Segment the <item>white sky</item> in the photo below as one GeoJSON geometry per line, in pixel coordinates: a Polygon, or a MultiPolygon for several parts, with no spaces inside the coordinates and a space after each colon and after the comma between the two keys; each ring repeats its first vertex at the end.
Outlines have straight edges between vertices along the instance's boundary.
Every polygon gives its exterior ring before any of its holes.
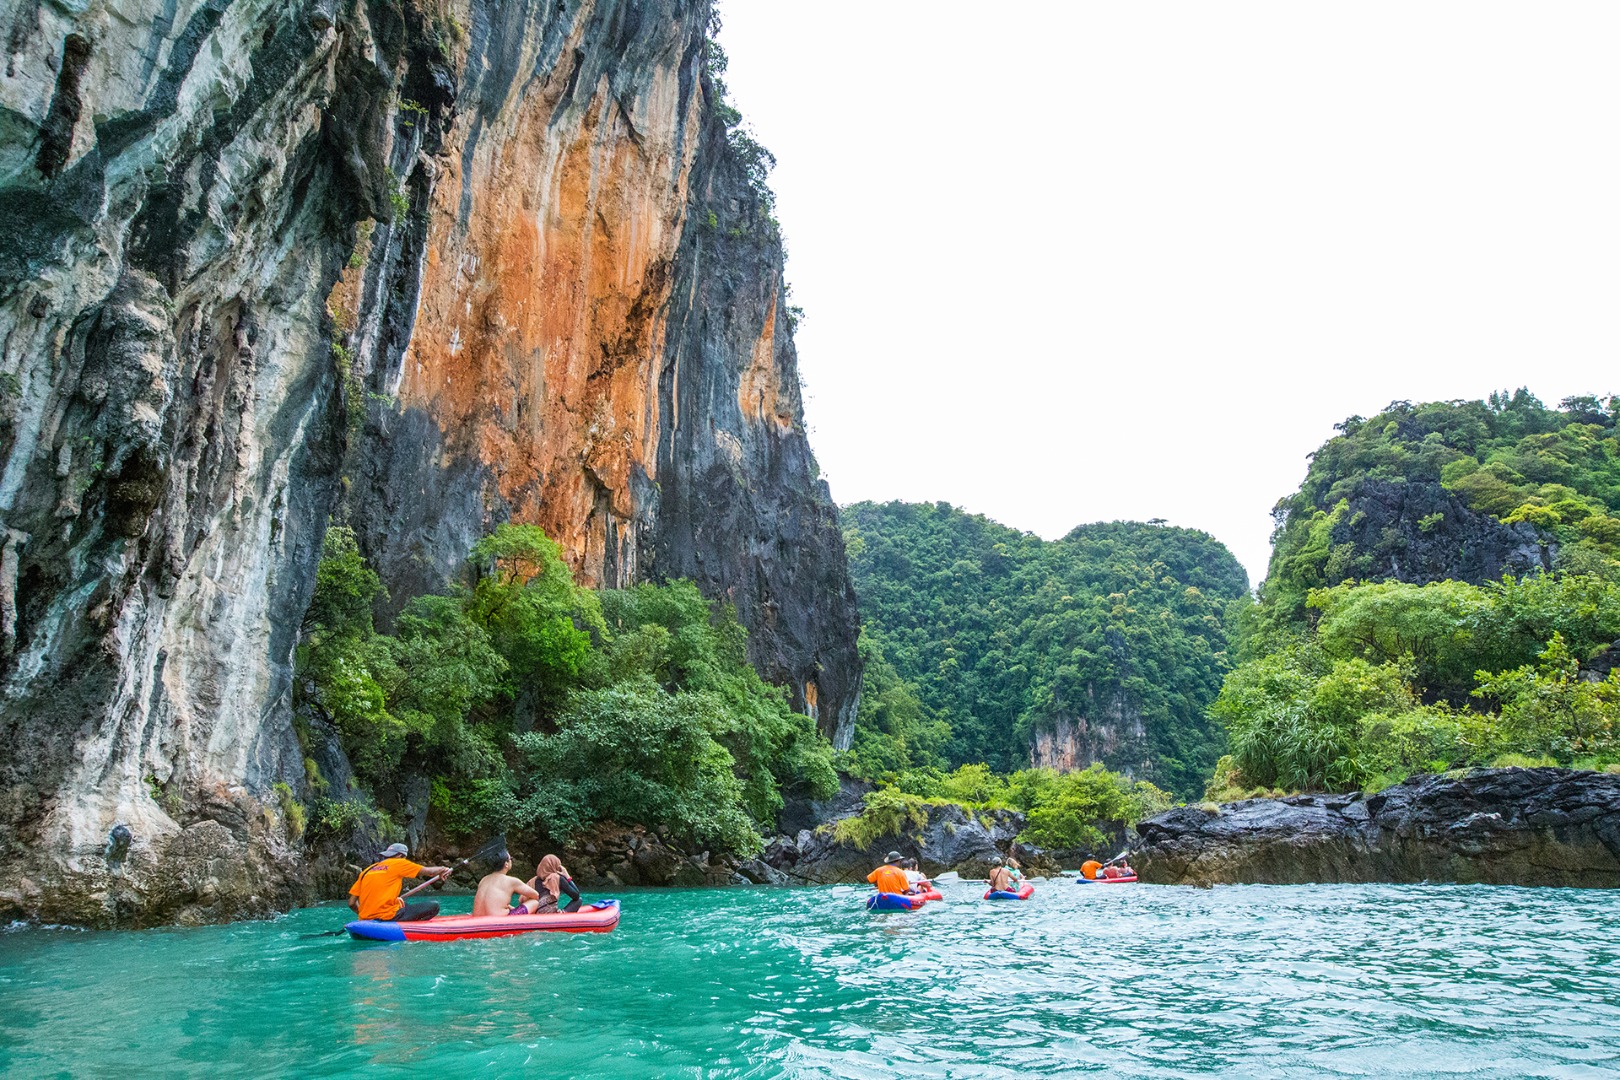
{"type": "Polygon", "coordinates": [[[897,2],[885,0],[721,0],[732,97],[779,164],[773,176],[796,302],[807,310],[798,338],[814,447],[837,500],[947,500],[1050,539],[1085,521],[1159,517],[1212,532],[1260,579],[1269,553],[1270,507],[1302,480],[1307,457],[1346,415],[1374,413],[1390,401],[1472,397],[1525,384],[1550,404],[1571,393],[1620,391],[1620,3],[1361,2],[897,2]]]}

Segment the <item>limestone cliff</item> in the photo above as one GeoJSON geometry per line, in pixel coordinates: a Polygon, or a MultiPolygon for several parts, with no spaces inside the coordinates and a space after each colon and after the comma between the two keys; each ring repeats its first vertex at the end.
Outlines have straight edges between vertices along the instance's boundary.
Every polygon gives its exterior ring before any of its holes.
{"type": "Polygon", "coordinates": [[[0,90],[0,521],[0,649],[5,673],[0,731],[0,912],[85,922],[224,917],[278,907],[297,894],[297,860],[273,786],[303,784],[302,753],[289,720],[291,657],[324,527],[333,514],[354,524],[398,603],[454,574],[472,540],[506,518],[538,523],[562,542],[582,580],[606,584],[684,575],[737,605],[761,668],[840,741],[848,741],[858,683],[854,607],[832,505],[805,440],[779,238],[748,142],[729,133],[703,66],[708,0],[137,0],[62,4],[9,0],[0,5],[9,54],[0,90]]]}

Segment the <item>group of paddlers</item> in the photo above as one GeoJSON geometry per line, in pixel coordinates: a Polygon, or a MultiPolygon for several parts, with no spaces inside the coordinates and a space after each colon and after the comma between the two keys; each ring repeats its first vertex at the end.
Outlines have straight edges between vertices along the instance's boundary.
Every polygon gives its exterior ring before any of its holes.
{"type": "Polygon", "coordinates": [[[876,886],[878,892],[905,895],[919,895],[932,888],[932,883],[921,873],[916,858],[903,858],[898,851],[891,851],[886,857],[884,863],[867,876],[867,881],[876,886]]]}
{"type": "MultiPolygon", "coordinates": [[[[485,875],[478,883],[472,914],[476,916],[514,916],[577,911],[581,904],[580,890],[556,855],[546,855],[537,866],[535,875],[526,881],[510,875],[512,856],[503,849],[491,860],[501,868],[485,875]]],[[[440,905],[435,901],[405,902],[411,893],[400,896],[403,883],[410,879],[425,879],[418,889],[448,880],[452,867],[421,865],[409,860],[406,844],[394,843],[379,855],[379,861],[363,870],[349,891],[349,906],[361,920],[404,922],[427,921],[439,915],[440,905]]]]}
{"type": "MultiPolygon", "coordinates": [[[[891,851],[886,857],[884,863],[867,876],[867,880],[876,887],[878,892],[914,895],[926,892],[932,888],[932,883],[921,874],[916,858],[905,858],[897,851],[891,851]]],[[[1024,880],[1018,860],[1010,855],[1005,858],[997,856],[992,860],[989,881],[992,890],[1017,892],[1024,880]]]]}
{"type": "MultiPolygon", "coordinates": [[[[919,872],[916,858],[903,858],[898,851],[890,851],[882,864],[866,878],[880,892],[914,895],[928,891],[933,885],[919,872]]],[[[988,882],[991,891],[1017,893],[1025,882],[1020,864],[1015,857],[1009,855],[1004,858],[998,855],[991,860],[988,882]]],[[[1088,859],[1081,867],[1081,876],[1087,880],[1135,879],[1135,871],[1125,863],[1125,853],[1106,863],[1088,859]]]]}
{"type": "Polygon", "coordinates": [[[1093,859],[1087,860],[1081,865],[1080,873],[1082,878],[1090,880],[1135,879],[1137,873],[1124,861],[1126,856],[1123,854],[1105,864],[1093,859]]]}

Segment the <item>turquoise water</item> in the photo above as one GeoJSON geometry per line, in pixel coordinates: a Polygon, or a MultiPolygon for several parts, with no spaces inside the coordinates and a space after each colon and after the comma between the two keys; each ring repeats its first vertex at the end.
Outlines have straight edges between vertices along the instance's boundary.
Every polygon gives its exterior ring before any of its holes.
{"type": "MultiPolygon", "coordinates": [[[[392,1075],[594,1077],[954,1077],[1245,1075],[1615,1076],[1620,1070],[1620,895],[1552,889],[1355,886],[1186,888],[1082,886],[1052,881],[1026,902],[985,903],[970,885],[945,886],[947,900],[911,914],[867,915],[855,887],[625,892],[622,925],[611,935],[544,935],[465,943],[366,944],[298,936],[341,924],[344,908],[309,908],[277,921],[201,929],[111,933],[26,929],[0,935],[0,1070],[17,1075],[392,1075]]],[[[466,911],[467,898],[450,898],[446,911],[466,911]]]]}

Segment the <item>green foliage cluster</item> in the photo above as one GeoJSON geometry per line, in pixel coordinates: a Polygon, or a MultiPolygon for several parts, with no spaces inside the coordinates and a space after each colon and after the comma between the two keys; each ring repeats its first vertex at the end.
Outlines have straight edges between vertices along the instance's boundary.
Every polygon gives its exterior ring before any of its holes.
{"type": "Polygon", "coordinates": [[[387,196],[390,208],[389,222],[397,227],[402,226],[411,206],[409,193],[404,179],[389,169],[387,173],[387,196]]]}
{"type": "Polygon", "coordinates": [[[1049,769],[1026,769],[999,775],[982,763],[965,765],[948,774],[935,769],[913,770],[866,794],[861,814],[840,820],[834,827],[834,838],[865,849],[888,837],[897,837],[926,825],[929,805],[954,804],[973,810],[1017,810],[1025,815],[1026,825],[1020,841],[1055,850],[1095,850],[1106,841],[1106,830],[1115,830],[1172,807],[1173,797],[1148,782],[1134,781],[1094,764],[1084,770],[1061,774],[1049,769]]]}
{"type": "Polygon", "coordinates": [[[939,719],[920,701],[915,687],[900,676],[868,629],[862,629],[857,647],[863,664],[861,693],[852,745],[839,761],[841,769],[858,778],[875,783],[917,769],[944,769],[947,765],[946,750],[952,736],[949,724],[939,719]]]}
{"type": "MultiPolygon", "coordinates": [[[[1273,557],[1262,592],[1278,621],[1298,623],[1306,617],[1305,599],[1310,590],[1368,576],[1373,570],[1370,553],[1334,541],[1335,530],[1355,512],[1347,499],[1362,480],[1439,484],[1473,509],[1510,524],[1526,522],[1560,546],[1562,569],[1620,575],[1620,442],[1615,425],[1620,421],[1620,398],[1568,397],[1552,410],[1523,388],[1512,394],[1493,394],[1485,401],[1396,402],[1373,418],[1351,417],[1313,457],[1302,488],[1276,505],[1273,557]]],[[[1418,519],[1419,532],[1431,533],[1440,525],[1444,514],[1432,513],[1418,519]]]]}
{"type": "Polygon", "coordinates": [[[1620,760],[1620,673],[1601,680],[1581,678],[1581,662],[1620,636],[1620,585],[1595,575],[1539,574],[1476,586],[1450,580],[1421,586],[1397,582],[1349,583],[1310,592],[1306,600],[1316,625],[1287,644],[1246,661],[1228,675],[1211,712],[1228,730],[1232,754],[1210,783],[1209,798],[1228,797],[1247,788],[1334,790],[1384,787],[1414,773],[1524,759],[1596,768],[1620,760]]]}
{"type": "Polygon", "coordinates": [[[851,770],[869,777],[916,767],[985,762],[1003,772],[1028,763],[1032,735],[1066,717],[1107,723],[1117,708],[1139,715],[1149,735],[1150,778],[1176,791],[1197,791],[1218,756],[1221,737],[1205,715],[1227,669],[1225,609],[1248,590],[1246,575],[1231,554],[1208,534],[1158,524],[1114,523],[1083,526],[1050,544],[946,504],[858,503],[843,510],[846,545],[869,641],[868,676],[851,770]],[[917,704],[906,703],[892,676],[912,688],[917,704]],[[905,722],[878,717],[879,708],[911,717],[905,722]],[[883,740],[904,742],[904,748],[879,746],[883,740]]]}
{"type": "Polygon", "coordinates": [[[314,701],[330,717],[364,787],[385,807],[406,774],[432,777],[431,806],[440,824],[456,833],[530,827],[560,840],[601,819],[668,826],[677,837],[720,850],[751,852],[782,803],[781,788],[797,786],[824,797],[838,787],[830,749],[809,718],[791,712],[784,692],[763,682],[746,660],[746,635],[729,609],[709,604],[689,581],[596,593],[576,586],[557,546],[533,526],[503,525],[472,548],[473,585],[450,594],[418,597],[403,609],[389,635],[376,631],[371,610],[384,594],[379,576],[365,564],[352,531],[339,525],[328,529],[298,661],[314,701]]]}

